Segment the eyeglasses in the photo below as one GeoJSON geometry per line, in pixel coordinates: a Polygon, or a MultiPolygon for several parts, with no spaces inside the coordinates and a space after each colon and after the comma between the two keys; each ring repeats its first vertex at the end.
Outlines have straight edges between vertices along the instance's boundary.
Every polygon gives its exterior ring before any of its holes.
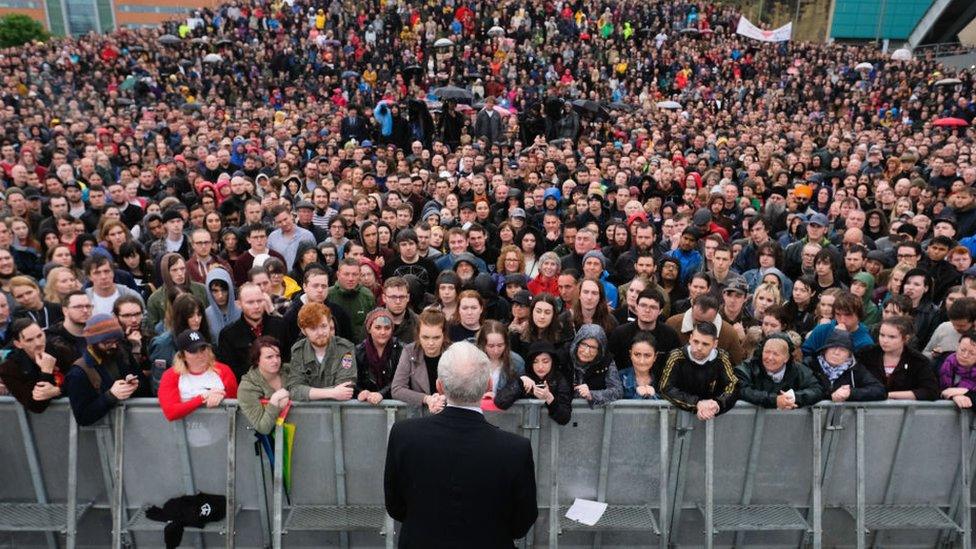
{"type": "Polygon", "coordinates": [[[597,345],[593,345],[585,342],[581,342],[580,341],[579,346],[580,349],[584,349],[595,352],[599,350],[599,348],[597,345]]]}

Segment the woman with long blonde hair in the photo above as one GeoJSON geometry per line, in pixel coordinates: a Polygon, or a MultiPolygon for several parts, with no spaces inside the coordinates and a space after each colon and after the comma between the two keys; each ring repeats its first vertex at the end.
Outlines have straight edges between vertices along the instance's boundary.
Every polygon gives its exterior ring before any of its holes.
{"type": "Polygon", "coordinates": [[[159,389],[158,399],[164,415],[171,422],[185,417],[201,406],[212,408],[216,407],[226,398],[236,398],[238,386],[235,374],[227,365],[217,361],[210,343],[201,331],[186,329],[176,337],[176,354],[173,359],[173,365],[163,374],[159,389]]]}

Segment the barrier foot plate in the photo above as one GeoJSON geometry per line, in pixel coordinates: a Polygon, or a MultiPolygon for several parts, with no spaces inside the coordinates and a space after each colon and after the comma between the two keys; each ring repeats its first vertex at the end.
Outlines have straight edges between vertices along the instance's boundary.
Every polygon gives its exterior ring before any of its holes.
{"type": "MultiPolygon", "coordinates": [[[[866,505],[865,521],[866,527],[870,530],[901,529],[947,529],[959,532],[961,528],[953,521],[938,507],[929,505],[866,505]]],[[[856,506],[844,506],[845,510],[853,517],[857,516],[856,506]]]]}
{"type": "Polygon", "coordinates": [[[379,530],[385,527],[386,513],[384,506],[351,505],[337,506],[300,505],[291,507],[284,524],[284,531],[348,531],[379,530]]]}
{"type": "MultiPolygon", "coordinates": [[[[796,508],[786,505],[715,505],[713,516],[713,527],[716,532],[729,531],[776,531],[809,530],[809,525],[796,508]]],[[[704,515],[704,508],[699,504],[699,509],[704,515]]]]}
{"type": "Polygon", "coordinates": [[[649,531],[655,534],[660,534],[660,530],[651,508],[644,505],[609,505],[600,520],[592,527],[565,517],[565,513],[568,508],[559,508],[558,511],[561,530],[593,531],[600,530],[616,530],[649,531]]]}
{"type": "MultiPolygon", "coordinates": [[[[0,531],[49,531],[60,532],[65,530],[67,526],[67,504],[11,503],[2,503],[0,507],[0,531]]],[[[76,504],[76,516],[79,521],[83,515],[89,508],[91,504],[76,504]]]]}

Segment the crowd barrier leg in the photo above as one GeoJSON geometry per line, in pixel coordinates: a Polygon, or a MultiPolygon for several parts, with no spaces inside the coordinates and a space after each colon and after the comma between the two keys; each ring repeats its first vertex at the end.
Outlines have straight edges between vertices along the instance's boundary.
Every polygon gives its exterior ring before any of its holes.
{"type": "Polygon", "coordinates": [[[278,424],[275,429],[274,446],[275,455],[273,471],[273,497],[272,536],[272,545],[273,549],[281,549],[282,545],[283,509],[283,472],[284,432],[282,424],[278,424]]]}
{"type": "MultiPolygon", "coordinates": [[[[196,494],[195,484],[193,478],[192,462],[189,450],[189,444],[187,438],[186,419],[181,419],[171,423],[173,431],[176,431],[176,441],[181,463],[181,469],[183,477],[183,488],[185,494],[196,494]]],[[[204,548],[204,541],[202,532],[195,532],[195,539],[194,544],[197,549],[204,548]]]]}
{"type": "Polygon", "coordinates": [[[558,484],[558,477],[559,437],[560,427],[557,425],[553,425],[550,430],[550,472],[549,485],[550,491],[548,515],[549,523],[549,537],[548,541],[550,549],[558,549],[559,523],[558,484]]]}
{"type": "Polygon", "coordinates": [[[704,517],[705,539],[705,545],[706,549],[712,549],[714,545],[714,446],[714,426],[715,420],[705,421],[705,510],[704,517]]]}
{"type": "Polygon", "coordinates": [[[812,411],[812,431],[813,441],[811,501],[810,510],[808,514],[812,523],[812,549],[821,549],[823,530],[822,526],[823,512],[822,490],[823,486],[822,452],[823,432],[823,409],[815,406],[812,411]]]}
{"type": "MultiPolygon", "coordinates": [[[[346,484],[346,475],[344,457],[344,450],[342,424],[342,407],[334,407],[332,411],[335,475],[337,505],[341,507],[347,505],[346,484]]],[[[347,549],[349,545],[349,534],[345,531],[340,531],[339,536],[341,549],[347,549]]]]}
{"type": "Polygon", "coordinates": [[[960,415],[960,440],[962,448],[960,457],[961,461],[961,468],[965,473],[962,477],[961,497],[962,507],[961,525],[963,530],[961,534],[963,549],[972,549],[972,524],[971,481],[973,475],[970,454],[970,448],[964,444],[972,430],[971,427],[971,417],[970,413],[963,411],[960,415]]]}
{"type": "MultiPolygon", "coordinates": [[[[534,403],[523,407],[523,435],[529,439],[533,455],[533,463],[535,467],[535,474],[538,484],[539,472],[539,437],[541,414],[541,404],[534,403]]],[[[521,541],[521,549],[529,549],[533,546],[535,531],[535,525],[533,525],[521,541]]]]}
{"type": "Polygon", "coordinates": [[[112,474],[109,478],[112,483],[111,499],[112,515],[112,549],[121,549],[125,522],[125,508],[123,484],[124,444],[124,423],[125,417],[124,404],[119,404],[113,414],[113,453],[114,457],[112,474]]]}
{"type": "Polygon", "coordinates": [[[674,446],[671,452],[669,472],[671,473],[668,479],[669,491],[673,495],[671,503],[669,536],[679,531],[684,495],[684,489],[687,471],[685,466],[690,452],[691,436],[694,429],[694,416],[689,413],[684,413],[675,409],[675,433],[674,446]]]}
{"type": "MultiPolygon", "coordinates": [[[[38,504],[43,505],[47,505],[48,501],[46,489],[44,483],[33,432],[27,419],[26,412],[22,406],[16,406],[16,412],[18,421],[25,445],[25,452],[34,492],[38,504]]],[[[49,548],[56,549],[58,545],[54,533],[46,530],[45,534],[46,542],[49,548]]]]}
{"type": "Polygon", "coordinates": [[[857,549],[865,549],[866,541],[866,516],[865,455],[864,426],[865,418],[865,409],[859,406],[856,410],[856,427],[855,429],[856,441],[856,545],[857,549]]]}
{"type": "Polygon", "coordinates": [[[236,500],[236,429],[237,407],[229,404],[225,409],[227,417],[227,475],[226,486],[225,545],[226,549],[233,549],[235,545],[236,529],[236,513],[237,509],[236,500]]]}
{"type": "Polygon", "coordinates": [[[262,547],[266,548],[271,546],[271,527],[268,498],[267,489],[265,478],[265,468],[264,453],[262,445],[256,438],[254,444],[254,464],[253,471],[255,478],[255,484],[258,490],[258,496],[260,499],[258,506],[258,511],[260,519],[263,542],[262,547]]]}
{"type": "Polygon", "coordinates": [[[78,440],[78,427],[72,413],[68,412],[69,429],[68,456],[68,475],[66,500],[66,549],[75,549],[77,529],[77,482],[78,440]]]}
{"type": "Polygon", "coordinates": [[[667,549],[669,541],[670,524],[668,518],[669,461],[669,413],[667,408],[662,407],[658,409],[659,423],[659,453],[660,464],[659,499],[659,549],[667,549]]]}
{"type": "MultiPolygon", "coordinates": [[[[612,405],[603,407],[604,416],[601,452],[598,477],[597,495],[596,500],[602,502],[606,502],[607,479],[608,481],[610,454],[610,449],[612,442],[613,415],[614,411],[612,405]]],[[[602,544],[602,532],[595,532],[593,543],[593,549],[598,549],[602,544]]],[[[560,515],[563,513],[560,509],[560,515]]]]}
{"type": "MultiPolygon", "coordinates": [[[[385,514],[384,523],[384,528],[380,535],[385,535],[385,545],[386,549],[393,549],[395,545],[396,532],[395,531],[396,524],[394,520],[389,514],[385,514]]],[[[396,408],[391,407],[387,407],[385,411],[386,413],[386,438],[388,443],[390,433],[396,420],[396,408]]]]}

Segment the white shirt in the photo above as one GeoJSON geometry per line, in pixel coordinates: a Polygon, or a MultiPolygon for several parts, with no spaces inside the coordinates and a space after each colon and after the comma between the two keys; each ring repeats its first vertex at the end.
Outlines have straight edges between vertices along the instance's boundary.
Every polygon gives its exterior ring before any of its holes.
{"type": "Polygon", "coordinates": [[[111,296],[105,297],[101,297],[94,291],[91,292],[91,298],[93,306],[92,315],[101,313],[108,314],[113,314],[113,306],[116,300],[120,297],[120,293],[117,287],[111,296]]]}
{"type": "Polygon", "coordinates": [[[217,372],[213,369],[209,369],[205,372],[198,375],[187,372],[179,376],[178,386],[180,391],[181,401],[185,402],[202,395],[213,389],[224,390],[224,385],[217,372]]]}

